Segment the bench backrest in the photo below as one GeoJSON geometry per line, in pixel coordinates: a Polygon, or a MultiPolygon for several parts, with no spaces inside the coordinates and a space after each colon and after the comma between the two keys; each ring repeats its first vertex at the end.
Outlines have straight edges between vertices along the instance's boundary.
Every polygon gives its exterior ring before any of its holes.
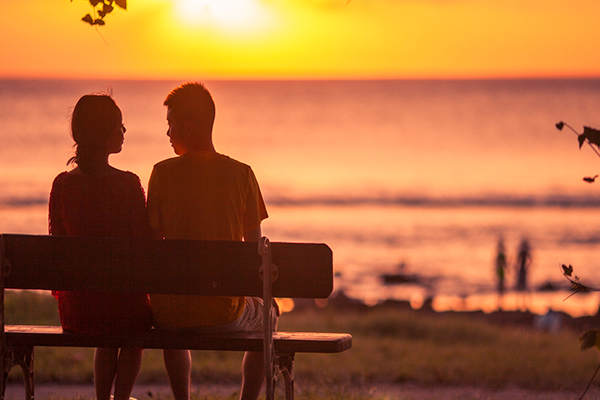
{"type": "MultiPolygon", "coordinates": [[[[4,241],[5,257],[10,263],[10,271],[5,280],[5,287],[12,289],[77,290],[176,294],[243,296],[262,296],[263,288],[259,273],[262,261],[256,243],[223,241],[165,240],[121,238],[107,238],[1,234],[0,241],[4,241]]],[[[273,284],[272,293],[273,297],[327,298],[333,290],[333,269],[331,248],[324,244],[289,243],[271,242],[272,262],[278,267],[278,277],[273,284]]]]}

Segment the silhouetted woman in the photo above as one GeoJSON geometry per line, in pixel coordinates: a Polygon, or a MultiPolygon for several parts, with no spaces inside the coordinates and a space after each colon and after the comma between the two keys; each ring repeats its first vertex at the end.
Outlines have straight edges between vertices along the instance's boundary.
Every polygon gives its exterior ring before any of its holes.
{"type": "Polygon", "coordinates": [[[495,270],[497,279],[498,303],[498,308],[500,311],[502,304],[502,297],[504,293],[505,287],[505,277],[507,264],[507,260],[503,238],[500,237],[497,244],[497,253],[495,265],[495,270]]]}
{"type": "MultiPolygon", "coordinates": [[[[136,174],[116,169],[108,164],[109,155],[121,152],[125,130],[120,109],[109,95],[85,95],[79,99],[72,113],[71,130],[76,149],[75,155],[66,165],[75,164],[75,169],[59,174],[53,182],[49,206],[49,230],[52,235],[111,237],[147,237],[151,236],[145,204],[145,195],[139,179],[136,174]]],[[[62,291],[52,292],[58,300],[61,323],[64,330],[83,334],[96,335],[124,333],[147,330],[151,328],[151,314],[148,296],[143,294],[130,294],[62,291]]],[[[114,400],[128,400],[140,369],[143,349],[96,348],[94,358],[94,377],[97,400],[109,400],[114,382],[114,400]]]]}

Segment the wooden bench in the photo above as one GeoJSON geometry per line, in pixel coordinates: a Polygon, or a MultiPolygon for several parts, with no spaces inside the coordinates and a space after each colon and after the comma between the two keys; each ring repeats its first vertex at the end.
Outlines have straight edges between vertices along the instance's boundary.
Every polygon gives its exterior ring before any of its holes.
{"type": "MultiPolygon", "coordinates": [[[[263,332],[254,333],[242,332],[223,334],[211,334],[191,332],[169,332],[157,330],[131,335],[88,336],[65,332],[58,326],[4,325],[4,289],[49,290],[76,290],[194,295],[261,296],[266,304],[272,304],[272,297],[307,298],[328,298],[333,288],[332,251],[324,244],[284,243],[271,243],[264,237],[258,244],[242,242],[70,237],[0,234],[0,360],[4,374],[0,384],[0,398],[4,399],[7,376],[13,366],[18,365],[22,368],[25,379],[25,398],[34,400],[34,347],[39,346],[78,347],[99,347],[247,351],[264,351],[267,380],[267,399],[274,398],[275,385],[280,374],[284,377],[286,399],[294,399],[294,354],[301,352],[335,353],[351,349],[352,335],[340,333],[274,332],[270,322],[264,325],[263,332]]],[[[265,313],[271,311],[265,306],[265,313]]]]}

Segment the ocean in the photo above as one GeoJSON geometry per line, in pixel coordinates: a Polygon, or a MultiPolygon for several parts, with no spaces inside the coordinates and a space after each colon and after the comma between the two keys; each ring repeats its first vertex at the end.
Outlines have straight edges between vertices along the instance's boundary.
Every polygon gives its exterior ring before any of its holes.
{"type": "MultiPolygon", "coordinates": [[[[372,305],[389,299],[408,300],[415,308],[431,297],[435,310],[494,310],[498,305],[494,264],[498,239],[504,238],[509,264],[502,308],[517,309],[523,298],[512,290],[516,281],[515,264],[519,243],[525,238],[530,242],[532,259],[526,303],[529,310],[544,315],[549,309],[564,311],[576,316],[597,314],[600,300],[596,293],[577,295],[563,302],[570,292],[559,265],[572,264],[585,285],[600,287],[600,273],[594,254],[600,247],[600,183],[584,183],[583,178],[600,174],[600,158],[586,145],[579,149],[576,135],[568,129],[556,130],[555,123],[565,121],[581,133],[584,125],[600,128],[600,80],[529,80],[301,81],[205,81],[218,106],[214,135],[216,150],[253,166],[271,215],[263,224],[263,232],[271,241],[320,242],[328,244],[334,252],[335,290],[372,305]],[[408,283],[385,283],[385,274],[410,278],[408,283]]],[[[69,133],[69,114],[82,94],[110,91],[123,112],[127,130],[123,151],[109,159],[115,167],[136,172],[146,186],[154,162],[174,156],[166,135],[164,97],[180,81],[0,80],[0,233],[47,234],[47,200],[53,178],[63,170],[74,151],[69,133]]]]}

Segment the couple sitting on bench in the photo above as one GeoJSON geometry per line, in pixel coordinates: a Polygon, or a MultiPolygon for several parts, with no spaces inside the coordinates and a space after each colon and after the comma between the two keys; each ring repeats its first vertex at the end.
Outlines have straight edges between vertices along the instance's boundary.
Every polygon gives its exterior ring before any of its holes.
{"type": "MultiPolygon", "coordinates": [[[[155,164],[149,181],[147,207],[143,189],[137,175],[116,169],[109,164],[109,155],[121,152],[125,130],[120,109],[109,95],[84,95],[73,109],[71,128],[76,147],[75,156],[68,161],[77,167],[58,175],[53,182],[49,207],[50,234],[63,236],[128,237],[258,242],[261,237],[261,221],[268,216],[257,180],[249,166],[216,152],[211,137],[216,108],[210,94],[202,84],[188,83],[174,89],[166,98],[168,130],[167,135],[177,156],[155,164]]],[[[58,300],[62,327],[65,331],[93,335],[116,334],[148,330],[152,327],[167,330],[195,330],[206,332],[261,331],[263,321],[262,302],[260,298],[246,297],[151,295],[128,293],[53,291],[58,300]]],[[[97,400],[109,400],[114,386],[114,400],[128,400],[141,366],[142,349],[128,348],[97,348],[94,357],[94,377],[97,400]]],[[[164,349],[164,360],[175,400],[190,400],[191,359],[189,350],[164,349]]],[[[257,399],[265,378],[264,358],[262,352],[246,352],[243,363],[242,399],[257,399]]]]}

